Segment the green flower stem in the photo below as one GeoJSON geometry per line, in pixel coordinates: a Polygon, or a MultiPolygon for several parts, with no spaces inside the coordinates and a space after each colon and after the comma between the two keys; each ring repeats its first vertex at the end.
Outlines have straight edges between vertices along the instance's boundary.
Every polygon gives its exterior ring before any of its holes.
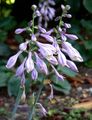
{"type": "MultiPolygon", "coordinates": [[[[33,117],[33,114],[35,110],[36,104],[38,102],[41,93],[44,86],[43,81],[40,87],[40,89],[39,88],[38,94],[32,107],[32,109],[29,115],[29,120],[32,120],[33,117]]],[[[44,80],[43,80],[44,81],[44,80]]]]}
{"type": "Polygon", "coordinates": [[[33,12],[32,19],[32,32],[34,35],[34,24],[35,16],[33,12]]]}
{"type": "Polygon", "coordinates": [[[15,106],[12,113],[12,117],[11,120],[15,120],[15,116],[19,103],[20,102],[23,91],[23,88],[20,88],[19,90],[18,97],[17,95],[15,106]]]}

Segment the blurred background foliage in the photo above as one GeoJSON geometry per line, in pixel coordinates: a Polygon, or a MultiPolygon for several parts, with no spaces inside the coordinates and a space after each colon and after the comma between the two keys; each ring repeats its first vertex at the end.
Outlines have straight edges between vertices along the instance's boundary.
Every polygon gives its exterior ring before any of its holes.
{"type": "MultiPolygon", "coordinates": [[[[19,27],[24,27],[28,25],[26,24],[30,21],[32,13],[31,6],[33,4],[38,4],[39,1],[35,0],[34,1],[28,0],[0,0],[0,88],[7,86],[9,95],[17,95],[18,89],[20,83],[18,79],[19,78],[15,78],[14,73],[15,70],[13,68],[12,72],[6,69],[5,66],[7,59],[17,51],[18,44],[22,42],[24,39],[22,36],[14,34],[15,29],[19,27]]],[[[92,0],[54,0],[56,1],[56,5],[55,8],[57,12],[56,11],[56,15],[60,15],[62,11],[58,8],[60,8],[60,4],[65,4],[63,5],[69,4],[71,7],[70,13],[73,15],[72,19],[68,21],[66,19],[66,21],[71,23],[72,27],[69,31],[69,32],[74,33],[79,37],[79,40],[75,41],[72,41],[72,43],[74,46],[74,47],[78,49],[83,57],[84,61],[81,65],[88,67],[92,67],[92,0]]],[[[67,80],[65,82],[63,85],[61,81],[57,82],[56,81],[53,75],[53,86],[56,90],[61,91],[65,93],[68,93],[71,87],[67,80]]],[[[73,72],[66,68],[63,69],[61,68],[58,69],[65,74],[70,76],[74,76],[76,73],[73,72]]],[[[29,83],[29,81],[28,80],[27,87],[28,88],[30,88],[29,83]]],[[[51,22],[52,23],[51,26],[55,25],[55,23],[51,22]]],[[[27,89],[27,93],[29,90],[30,89],[27,89]]],[[[80,65],[78,62],[77,64],[80,66],[80,65]]]]}

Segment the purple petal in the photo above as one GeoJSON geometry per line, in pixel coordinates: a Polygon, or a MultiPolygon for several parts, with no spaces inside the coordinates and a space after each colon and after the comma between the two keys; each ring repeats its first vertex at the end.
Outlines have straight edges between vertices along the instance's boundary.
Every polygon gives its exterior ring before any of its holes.
{"type": "Polygon", "coordinates": [[[19,56],[22,52],[20,50],[18,53],[9,58],[9,59],[6,66],[8,69],[12,68],[15,64],[19,56]]]}
{"type": "Polygon", "coordinates": [[[26,59],[27,58],[25,58],[21,65],[17,68],[16,72],[16,76],[21,76],[23,73],[25,69],[24,67],[26,59]]]}
{"type": "Polygon", "coordinates": [[[66,35],[69,39],[73,40],[77,40],[79,38],[75,35],[71,34],[65,34],[65,37],[66,35]]]}
{"type": "Polygon", "coordinates": [[[67,64],[69,67],[71,69],[77,72],[78,72],[78,69],[74,62],[73,62],[69,60],[67,60],[67,64]]]}
{"type": "Polygon", "coordinates": [[[40,36],[44,37],[46,40],[53,43],[54,40],[52,39],[54,38],[46,34],[40,34],[40,36]]]}
{"type": "Polygon", "coordinates": [[[32,59],[32,54],[33,53],[29,52],[28,57],[25,64],[26,69],[28,73],[32,71],[34,68],[34,63],[32,59]]]}
{"type": "Polygon", "coordinates": [[[41,72],[46,74],[47,76],[48,74],[48,70],[47,66],[43,60],[39,57],[37,53],[35,53],[36,61],[37,68],[38,68],[40,72],[41,70],[41,72]]]}
{"type": "Polygon", "coordinates": [[[19,34],[27,30],[24,28],[19,28],[15,30],[15,34],[19,34]]]}
{"type": "Polygon", "coordinates": [[[66,58],[64,54],[60,51],[58,53],[58,61],[60,65],[65,66],[67,65],[66,60],[66,58]]]}
{"type": "Polygon", "coordinates": [[[33,33],[31,36],[31,40],[34,41],[38,40],[37,39],[35,35],[33,33]]]}
{"type": "Polygon", "coordinates": [[[40,26],[38,27],[40,31],[40,32],[45,33],[46,33],[46,30],[40,26]]]}
{"type": "Polygon", "coordinates": [[[33,80],[36,80],[38,77],[38,73],[36,69],[34,68],[31,73],[31,76],[33,80]]]}

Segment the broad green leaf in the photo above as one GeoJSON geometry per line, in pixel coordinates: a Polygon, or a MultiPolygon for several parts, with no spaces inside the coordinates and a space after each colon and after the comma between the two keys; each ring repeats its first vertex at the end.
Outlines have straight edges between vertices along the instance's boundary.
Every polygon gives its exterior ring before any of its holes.
{"type": "Polygon", "coordinates": [[[88,30],[92,30],[92,20],[86,20],[82,19],[80,22],[83,27],[88,30]]]}
{"type": "Polygon", "coordinates": [[[0,43],[0,56],[9,56],[11,53],[11,51],[9,47],[7,47],[9,46],[3,43],[0,43]]]}
{"type": "Polygon", "coordinates": [[[56,75],[52,76],[53,86],[54,89],[58,91],[60,91],[66,94],[68,94],[71,89],[71,86],[67,80],[62,81],[58,80],[56,76],[54,76],[56,75]]]}
{"type": "Polygon", "coordinates": [[[77,75],[77,73],[66,67],[64,67],[58,66],[58,71],[60,71],[60,72],[65,74],[66,75],[70,76],[71,77],[75,77],[73,76],[77,75]]]}
{"type": "Polygon", "coordinates": [[[0,42],[4,42],[6,40],[7,36],[7,32],[4,31],[0,31],[0,42]]]}
{"type": "Polygon", "coordinates": [[[92,0],[83,0],[83,4],[86,9],[91,13],[92,13],[92,0]]]}
{"type": "Polygon", "coordinates": [[[8,85],[7,84],[11,74],[9,73],[0,72],[0,87],[4,87],[8,85]]]}
{"type": "Polygon", "coordinates": [[[84,41],[85,48],[88,49],[92,49],[92,40],[87,40],[89,41],[84,41]]]}

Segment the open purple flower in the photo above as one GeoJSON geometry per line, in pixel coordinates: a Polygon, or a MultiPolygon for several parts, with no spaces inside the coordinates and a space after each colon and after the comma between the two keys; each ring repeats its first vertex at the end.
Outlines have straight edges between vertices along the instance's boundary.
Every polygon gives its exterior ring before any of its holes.
{"type": "Polygon", "coordinates": [[[17,68],[16,72],[16,76],[21,76],[23,73],[25,69],[25,65],[24,67],[26,60],[26,58],[25,58],[21,65],[17,68]]]}
{"type": "Polygon", "coordinates": [[[35,53],[36,61],[36,65],[39,71],[47,75],[48,75],[48,69],[46,63],[40,58],[36,52],[35,53]]]}
{"type": "Polygon", "coordinates": [[[68,42],[63,42],[62,45],[62,50],[74,61],[83,62],[83,59],[78,51],[68,42]]]}
{"type": "Polygon", "coordinates": [[[34,63],[32,58],[32,54],[33,53],[29,52],[28,57],[25,63],[25,67],[28,73],[32,71],[34,68],[34,63]]]}

